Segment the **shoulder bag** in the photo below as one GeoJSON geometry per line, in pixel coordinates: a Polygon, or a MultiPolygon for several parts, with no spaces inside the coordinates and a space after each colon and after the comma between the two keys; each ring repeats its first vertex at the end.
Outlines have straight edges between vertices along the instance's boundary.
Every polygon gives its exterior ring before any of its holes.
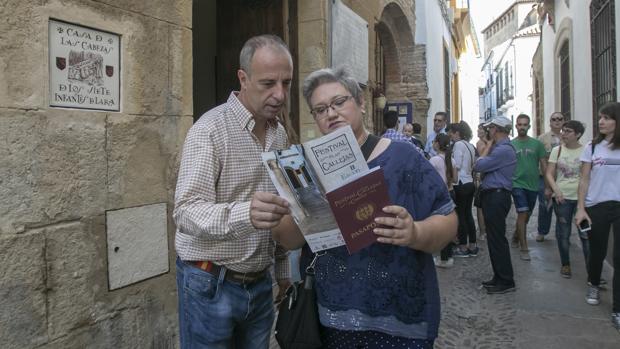
{"type": "Polygon", "coordinates": [[[306,275],[303,281],[296,282],[288,288],[284,297],[280,304],[275,329],[275,337],[281,349],[317,349],[322,347],[320,331],[320,324],[315,289],[314,267],[318,254],[316,254],[313,260],[306,270],[306,275]]]}

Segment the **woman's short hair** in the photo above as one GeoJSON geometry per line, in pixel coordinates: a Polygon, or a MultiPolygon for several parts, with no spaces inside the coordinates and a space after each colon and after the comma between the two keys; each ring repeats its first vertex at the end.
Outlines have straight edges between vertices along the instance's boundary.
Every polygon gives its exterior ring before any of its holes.
{"type": "Polygon", "coordinates": [[[585,126],[580,122],[576,120],[570,120],[563,123],[562,128],[567,128],[572,130],[576,133],[580,134],[579,138],[584,135],[585,130],[585,126]]]}
{"type": "Polygon", "coordinates": [[[349,73],[346,68],[341,67],[336,69],[328,68],[318,70],[311,73],[304,79],[302,91],[304,97],[309,107],[312,108],[310,99],[314,90],[323,84],[336,82],[341,84],[354,98],[358,105],[362,105],[362,91],[358,83],[349,73]]]}
{"type": "Polygon", "coordinates": [[[454,132],[454,133],[458,132],[461,138],[467,141],[471,140],[472,136],[472,131],[469,125],[465,121],[461,121],[457,123],[451,123],[447,128],[449,132],[454,132]]]}

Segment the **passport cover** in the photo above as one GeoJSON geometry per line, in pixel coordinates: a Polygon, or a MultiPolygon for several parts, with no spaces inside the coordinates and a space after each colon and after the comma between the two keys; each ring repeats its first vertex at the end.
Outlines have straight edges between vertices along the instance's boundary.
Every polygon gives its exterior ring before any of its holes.
{"type": "Polygon", "coordinates": [[[377,240],[377,237],[372,230],[380,225],[373,221],[376,217],[385,216],[391,216],[382,211],[383,207],[391,205],[387,189],[387,185],[384,178],[383,170],[379,168],[336,189],[325,194],[327,198],[343,237],[349,254],[352,254],[372,244],[377,240]]]}

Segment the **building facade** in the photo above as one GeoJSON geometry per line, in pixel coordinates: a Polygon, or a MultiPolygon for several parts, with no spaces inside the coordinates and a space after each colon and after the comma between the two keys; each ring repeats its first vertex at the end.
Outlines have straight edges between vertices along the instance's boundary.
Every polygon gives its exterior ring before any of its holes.
{"type": "Polygon", "coordinates": [[[559,111],[569,118],[583,122],[586,126],[586,133],[583,139],[587,142],[596,133],[598,110],[604,103],[618,100],[617,87],[620,81],[618,77],[618,46],[616,42],[620,28],[618,23],[619,9],[614,0],[558,1],[539,1],[542,30],[540,48],[542,65],[535,67],[534,72],[540,77],[538,83],[540,89],[539,94],[542,106],[541,123],[546,129],[541,131],[548,131],[548,119],[553,111],[559,111]]]}
{"type": "Polygon", "coordinates": [[[480,89],[480,98],[482,105],[480,109],[480,121],[487,121],[499,115],[514,119],[520,112],[532,116],[532,83],[531,70],[532,62],[539,40],[538,13],[534,1],[517,0],[482,31],[485,44],[485,61],[482,68],[485,82],[480,89]]]}

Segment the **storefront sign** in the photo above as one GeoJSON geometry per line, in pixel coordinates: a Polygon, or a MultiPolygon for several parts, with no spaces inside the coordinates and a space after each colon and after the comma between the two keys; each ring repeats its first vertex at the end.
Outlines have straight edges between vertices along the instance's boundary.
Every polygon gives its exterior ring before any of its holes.
{"type": "Polygon", "coordinates": [[[120,36],[115,34],[55,20],[49,20],[49,61],[50,79],[49,83],[50,91],[50,106],[97,110],[120,111],[120,36]]]}

